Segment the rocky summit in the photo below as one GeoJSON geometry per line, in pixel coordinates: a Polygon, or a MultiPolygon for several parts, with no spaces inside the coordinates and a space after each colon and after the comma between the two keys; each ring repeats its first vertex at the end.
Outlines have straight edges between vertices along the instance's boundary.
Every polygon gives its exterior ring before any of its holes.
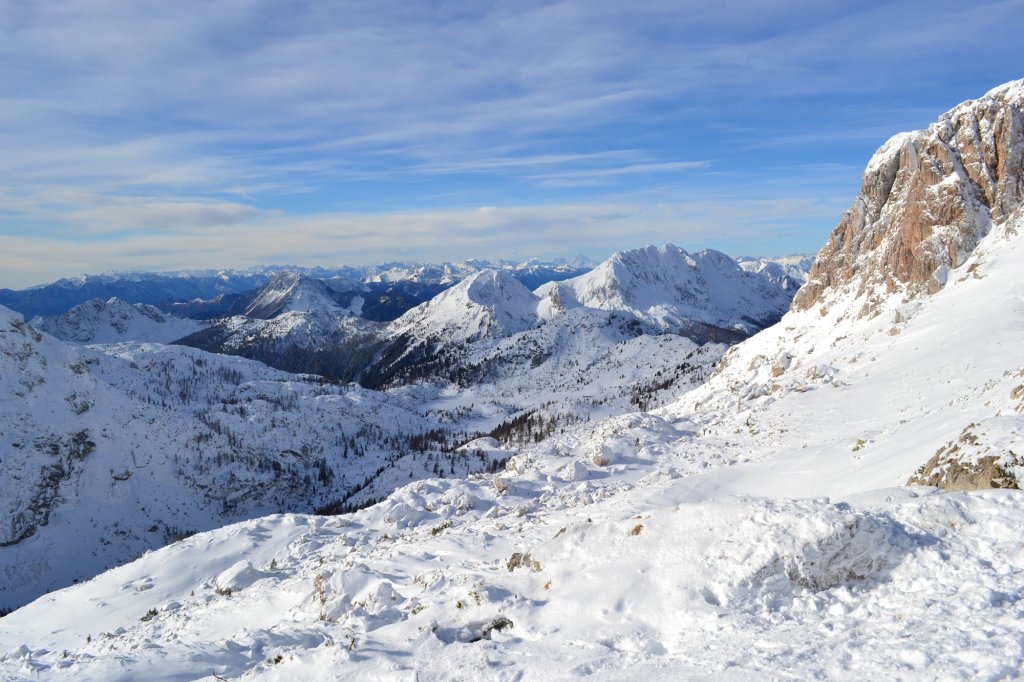
{"type": "Polygon", "coordinates": [[[896,135],[885,143],[872,158],[864,174],[860,193],[830,236],[812,268],[809,281],[796,296],[792,306],[797,310],[833,305],[838,298],[852,294],[861,300],[860,316],[878,314],[880,302],[895,293],[906,299],[939,290],[951,271],[962,264],[994,224],[1003,224],[1019,209],[1024,191],[1024,81],[1015,81],[992,90],[979,99],[965,102],[950,110],[926,130],[896,135]]]}

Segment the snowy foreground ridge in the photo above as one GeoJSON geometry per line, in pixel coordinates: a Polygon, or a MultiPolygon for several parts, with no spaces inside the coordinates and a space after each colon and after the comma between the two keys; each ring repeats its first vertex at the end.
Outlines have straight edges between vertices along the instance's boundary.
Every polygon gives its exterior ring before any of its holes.
{"type": "Polygon", "coordinates": [[[930,129],[894,138],[869,163],[862,192],[821,253],[807,285],[782,321],[731,349],[712,379],[662,409],[581,423],[517,451],[501,474],[414,481],[371,508],[346,516],[275,515],[197,534],[77,585],[45,596],[0,620],[0,674],[9,679],[529,680],[844,679],[996,680],[1018,678],[1024,663],[1024,498],[1024,359],[1020,352],[1024,329],[1024,80],[955,108],[930,129]],[[1009,488],[959,491],[904,486],[912,478],[935,474],[946,488],[1009,488]]]}

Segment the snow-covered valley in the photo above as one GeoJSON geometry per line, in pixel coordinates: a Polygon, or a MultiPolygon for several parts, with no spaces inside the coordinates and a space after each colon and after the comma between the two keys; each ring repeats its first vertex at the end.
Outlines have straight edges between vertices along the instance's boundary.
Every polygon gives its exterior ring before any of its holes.
{"type": "Polygon", "coordinates": [[[799,273],[718,254],[651,247],[617,255],[589,273],[531,288],[502,271],[479,270],[391,322],[320,317],[323,336],[311,330],[313,311],[288,310],[268,320],[227,318],[214,326],[219,352],[245,354],[244,338],[308,340],[283,347],[334,354],[347,342],[369,388],[271,369],[253,360],[186,347],[134,342],[72,347],[38,331],[1,307],[0,346],[5,399],[0,407],[5,511],[13,522],[0,550],[6,597],[12,605],[142,552],[138,559],[24,605],[0,621],[0,670],[9,679],[496,679],[1013,679],[1024,663],[1024,357],[1024,80],[955,107],[929,129],[894,137],[869,161],[861,192],[818,256],[808,280],[789,307],[799,273]],[[339,516],[292,514],[332,503],[357,507],[381,496],[378,504],[339,516]],[[200,531],[161,549],[148,528],[200,531]]]}

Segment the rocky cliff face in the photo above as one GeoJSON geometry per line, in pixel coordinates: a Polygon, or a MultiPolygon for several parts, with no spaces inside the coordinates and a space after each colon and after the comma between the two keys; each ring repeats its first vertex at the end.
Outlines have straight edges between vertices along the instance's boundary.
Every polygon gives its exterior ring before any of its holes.
{"type": "MultiPolygon", "coordinates": [[[[819,414],[829,391],[838,391],[832,421],[853,418],[862,423],[873,410],[879,410],[876,423],[887,423],[893,414],[904,415],[877,435],[849,435],[854,458],[866,447],[888,446],[891,456],[917,462],[901,476],[902,481],[957,490],[1024,485],[1024,457],[1020,434],[1024,432],[1024,371],[1014,342],[1024,331],[1024,300],[1019,295],[1024,262],[1024,88],[1023,79],[998,87],[979,99],[958,105],[926,130],[894,136],[870,159],[861,191],[817,257],[809,279],[780,323],[731,348],[707,385],[689,394],[694,409],[752,415],[748,428],[775,403],[797,405],[801,394],[818,392],[805,414],[819,414]]],[[[790,430],[794,413],[781,421],[790,430]]]]}
{"type": "Polygon", "coordinates": [[[876,315],[879,301],[896,293],[908,299],[942,288],[948,271],[962,264],[991,226],[1006,221],[1021,204],[1024,193],[1024,79],[998,87],[981,98],[958,105],[926,130],[896,135],[878,150],[864,173],[861,191],[819,254],[807,284],[794,299],[793,310],[806,310],[820,304],[827,308],[835,298],[851,294],[862,300],[858,316],[876,315]]]}

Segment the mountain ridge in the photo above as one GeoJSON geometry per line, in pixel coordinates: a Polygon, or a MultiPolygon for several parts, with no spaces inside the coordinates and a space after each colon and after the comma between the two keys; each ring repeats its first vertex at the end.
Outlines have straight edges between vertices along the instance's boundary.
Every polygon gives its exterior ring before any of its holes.
{"type": "Polygon", "coordinates": [[[140,341],[168,343],[197,332],[206,326],[202,323],[163,312],[154,306],[139,303],[129,304],[114,297],[107,300],[95,299],[85,302],[58,316],[33,318],[29,324],[55,337],[68,342],[88,344],[95,343],[114,343],[124,341],[140,341]]]}
{"type": "MultiPolygon", "coordinates": [[[[645,322],[620,310],[565,306],[545,323],[503,335],[487,305],[529,311],[535,300],[498,274],[481,274],[436,304],[452,314],[476,306],[465,331],[479,340],[440,360],[483,360],[494,348],[516,371],[514,382],[492,382],[484,367],[479,385],[494,385],[488,401],[419,379],[394,388],[393,400],[421,406],[434,423],[488,424],[514,416],[455,450],[505,463],[501,471],[451,478],[434,458],[433,478],[403,483],[377,505],[333,518],[283,513],[242,522],[179,542],[6,615],[0,637],[0,669],[12,677],[237,676],[284,680],[308,677],[425,678],[524,678],[747,679],[787,675],[800,678],[1012,678],[1022,669],[1020,587],[1024,579],[1024,493],[1024,367],[1019,350],[1024,321],[1024,214],[1014,160],[1024,145],[1024,129],[1016,128],[1024,82],[1014,82],[951,110],[930,130],[894,137],[867,165],[861,192],[819,253],[810,278],[779,321],[731,347],[710,378],[655,409],[563,420],[539,377],[586,377],[597,392],[629,381],[626,370],[649,360],[644,381],[659,381],[694,357],[696,343],[674,335],[632,335],[645,322]],[[995,163],[974,164],[977,174],[996,168],[989,184],[971,179],[973,133],[989,126],[995,163]],[[602,357],[547,357],[551,339],[579,356],[603,335],[602,357]],[[984,490],[954,492],[905,485],[908,480],[984,490]],[[524,401],[546,400],[537,410],[521,413],[514,397],[531,386],[524,401]],[[664,337],[681,342],[656,355],[664,337]]],[[[549,288],[643,312],[653,308],[643,290],[621,258],[596,275],[594,286],[549,288]]],[[[11,316],[4,362],[39,369],[32,344],[56,344],[11,316]]],[[[206,356],[194,350],[122,346],[101,351],[109,359],[142,365],[162,356],[181,364],[206,356]]],[[[727,265],[713,251],[702,257],[670,253],[682,267],[727,265]]],[[[38,390],[32,374],[18,370],[0,374],[24,379],[13,391],[38,390]]],[[[96,351],[95,358],[97,380],[120,373],[96,351]]],[[[446,434],[426,433],[408,443],[414,463],[416,448],[446,434]]],[[[47,372],[69,365],[56,357],[72,349],[57,344],[47,372]]],[[[134,391],[158,390],[135,368],[134,391]]],[[[427,326],[425,336],[451,334],[448,325],[427,326]]],[[[637,252],[659,263],[667,248],[637,252]]],[[[340,387],[311,399],[342,399],[340,387]]],[[[353,387],[352,402],[373,400],[353,387]]]]}

